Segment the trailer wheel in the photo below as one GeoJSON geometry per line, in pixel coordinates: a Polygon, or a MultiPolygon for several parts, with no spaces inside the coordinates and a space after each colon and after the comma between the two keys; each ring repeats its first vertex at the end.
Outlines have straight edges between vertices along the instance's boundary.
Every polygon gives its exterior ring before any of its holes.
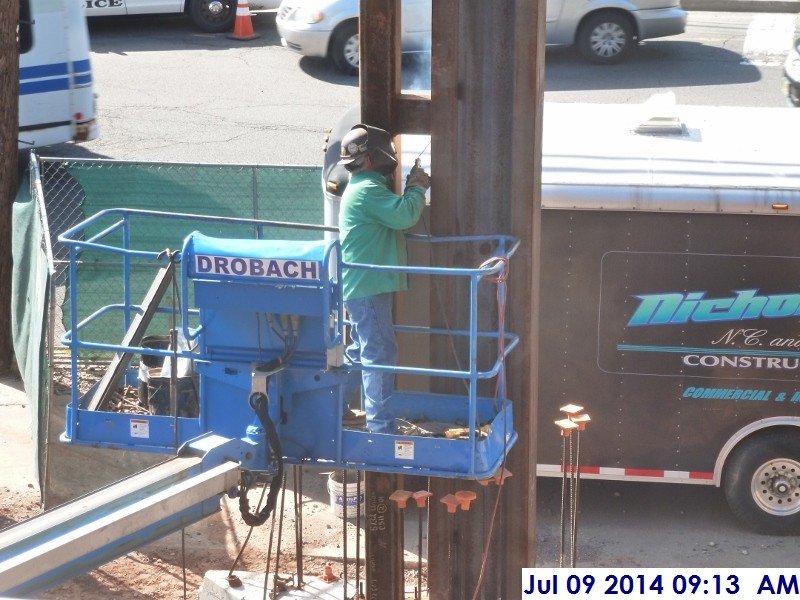
{"type": "Polygon", "coordinates": [[[232,30],[235,18],[237,5],[236,0],[190,0],[189,7],[189,14],[195,25],[204,32],[211,33],[222,33],[232,30]]]}
{"type": "Polygon", "coordinates": [[[800,534],[800,434],[783,431],[775,431],[746,440],[734,450],[726,467],[724,479],[724,489],[727,501],[733,513],[746,524],[760,532],[776,535],[800,534]]]}

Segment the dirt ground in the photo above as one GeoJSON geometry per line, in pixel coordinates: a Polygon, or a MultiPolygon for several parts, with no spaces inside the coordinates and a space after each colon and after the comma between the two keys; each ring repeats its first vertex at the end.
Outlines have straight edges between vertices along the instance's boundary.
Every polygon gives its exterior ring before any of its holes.
{"type": "MultiPolygon", "coordinates": [[[[220,512],[194,525],[108,563],[97,569],[41,594],[39,598],[65,600],[114,598],[124,600],[184,597],[184,580],[187,598],[197,598],[206,571],[231,568],[251,529],[243,523],[236,500],[223,498],[220,512]]],[[[30,414],[27,400],[19,380],[0,377],[0,529],[41,513],[40,492],[33,471],[33,442],[30,436],[30,414]]],[[[327,489],[328,473],[304,468],[302,506],[303,530],[303,573],[307,576],[321,576],[326,564],[332,564],[335,575],[342,575],[343,535],[343,520],[333,513],[327,489]]],[[[265,572],[270,533],[273,537],[273,549],[278,547],[279,524],[270,532],[271,519],[264,526],[254,528],[236,570],[265,572]]],[[[289,468],[284,503],[280,561],[278,569],[280,573],[296,573],[295,550],[295,512],[292,488],[293,472],[289,468]]],[[[348,575],[351,586],[355,578],[355,553],[356,537],[355,518],[347,521],[348,575]]],[[[409,589],[416,585],[416,572],[409,567],[417,565],[417,555],[410,552],[406,555],[409,589]]],[[[250,491],[251,508],[256,506],[261,488],[250,491]]],[[[405,527],[414,533],[414,546],[416,542],[416,521],[408,520],[405,527]]],[[[361,555],[363,566],[364,540],[361,536],[361,555]]],[[[275,569],[274,550],[270,571],[275,569]]],[[[362,565],[361,578],[365,575],[362,565]]]]}

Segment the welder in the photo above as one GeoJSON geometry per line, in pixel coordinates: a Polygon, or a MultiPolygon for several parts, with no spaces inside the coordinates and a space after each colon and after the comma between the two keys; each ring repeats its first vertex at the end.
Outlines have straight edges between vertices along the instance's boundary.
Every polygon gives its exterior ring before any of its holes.
{"type": "MultiPolygon", "coordinates": [[[[382,129],[358,123],[341,140],[340,162],[350,173],[349,182],[342,196],[339,218],[339,237],[344,262],[403,267],[408,261],[403,231],[417,224],[425,205],[425,194],[430,185],[430,176],[416,163],[407,177],[403,194],[399,195],[390,190],[387,178],[393,174],[398,164],[395,148],[389,133],[382,129]]],[[[346,357],[354,364],[395,366],[397,357],[397,345],[393,322],[392,309],[394,292],[408,288],[407,276],[402,273],[365,269],[345,268],[342,277],[343,301],[352,324],[350,333],[352,342],[347,348],[346,357]]],[[[396,423],[391,401],[395,378],[393,373],[362,370],[362,380],[367,427],[371,433],[396,433],[396,423]]]]}

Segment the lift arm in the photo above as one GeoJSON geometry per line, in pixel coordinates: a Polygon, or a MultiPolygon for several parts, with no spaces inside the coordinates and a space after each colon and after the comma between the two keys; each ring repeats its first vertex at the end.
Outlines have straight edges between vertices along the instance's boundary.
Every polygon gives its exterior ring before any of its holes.
{"type": "Polygon", "coordinates": [[[246,442],[208,434],[186,445],[175,458],[0,532],[0,596],[28,596],[54,586],[197,521],[217,511],[221,495],[234,489],[238,483],[240,462],[246,458],[251,446],[246,442]]]}

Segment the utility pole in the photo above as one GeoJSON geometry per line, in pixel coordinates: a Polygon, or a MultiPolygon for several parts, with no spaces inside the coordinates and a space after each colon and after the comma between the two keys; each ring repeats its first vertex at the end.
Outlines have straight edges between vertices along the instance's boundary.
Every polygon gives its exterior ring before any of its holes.
{"type": "Polygon", "coordinates": [[[12,231],[11,212],[18,185],[18,159],[17,140],[18,136],[19,52],[17,33],[19,18],[19,0],[0,0],[0,371],[10,370],[13,365],[13,352],[11,340],[11,281],[12,269],[11,236],[12,231]]]}

